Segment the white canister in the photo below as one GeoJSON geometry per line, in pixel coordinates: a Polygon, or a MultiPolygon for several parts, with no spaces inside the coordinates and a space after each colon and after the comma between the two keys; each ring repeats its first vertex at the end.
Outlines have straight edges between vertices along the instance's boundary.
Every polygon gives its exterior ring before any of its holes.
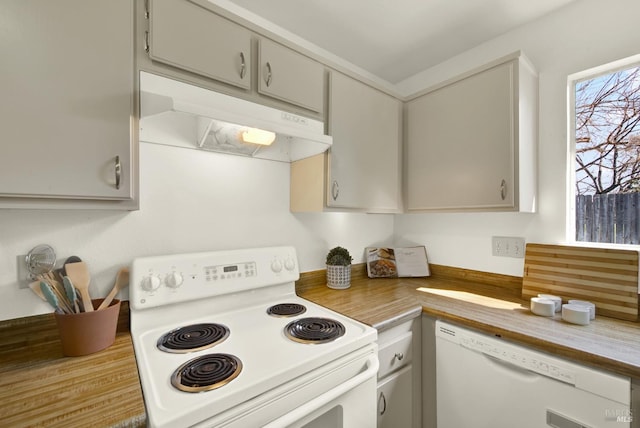
{"type": "Polygon", "coordinates": [[[530,300],[530,310],[535,314],[541,316],[545,316],[549,317],[554,316],[555,312],[555,303],[553,300],[539,297],[532,297],[530,300]]]}
{"type": "Polygon", "coordinates": [[[577,300],[573,299],[568,301],[569,304],[583,306],[589,308],[590,312],[590,320],[596,319],[595,318],[595,304],[591,302],[582,300],[577,300]]]}
{"type": "Polygon", "coordinates": [[[590,309],[587,307],[579,305],[568,304],[564,304],[562,307],[562,319],[568,322],[573,324],[584,325],[588,325],[590,322],[590,309]]]}
{"type": "Polygon", "coordinates": [[[562,298],[559,296],[548,294],[538,294],[538,297],[554,301],[555,303],[555,312],[560,312],[562,307],[562,298]]]}

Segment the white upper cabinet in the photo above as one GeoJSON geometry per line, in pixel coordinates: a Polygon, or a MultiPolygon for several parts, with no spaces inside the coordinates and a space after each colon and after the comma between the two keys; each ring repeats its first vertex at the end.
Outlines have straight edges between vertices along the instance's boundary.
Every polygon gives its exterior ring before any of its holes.
{"type": "Polygon", "coordinates": [[[395,98],[370,87],[354,79],[338,73],[332,73],[330,89],[329,132],[333,137],[334,143],[330,150],[329,164],[330,174],[328,186],[327,205],[333,207],[356,208],[372,211],[392,211],[400,209],[401,178],[400,169],[402,103],[395,98]]]}
{"type": "Polygon", "coordinates": [[[316,112],[322,112],[324,104],[324,69],[323,65],[286,47],[266,39],[259,39],[259,69],[258,92],[316,112]]]}
{"type": "Polygon", "coordinates": [[[327,154],[293,163],[291,185],[291,211],[319,211],[329,209],[349,209],[371,212],[398,212],[401,207],[401,127],[402,103],[397,99],[356,80],[337,72],[332,72],[330,80],[328,124],[333,143],[327,154]]]}
{"type": "Polygon", "coordinates": [[[251,46],[252,34],[249,30],[186,0],[150,0],[149,9],[149,55],[154,60],[248,90],[251,85],[251,46]]]}
{"type": "Polygon", "coordinates": [[[406,104],[407,141],[405,162],[407,206],[408,211],[449,210],[454,211],[477,210],[535,212],[537,117],[537,76],[528,62],[519,52],[480,69],[445,83],[410,101],[406,104]]]}
{"type": "Polygon", "coordinates": [[[134,105],[133,22],[134,4],[129,0],[74,0],[48,1],[3,0],[0,4],[0,54],[2,61],[0,68],[0,115],[2,119],[0,159],[0,207],[51,206],[43,203],[46,198],[53,206],[67,200],[103,201],[111,207],[135,208],[136,180],[134,176],[137,148],[132,132],[135,127],[134,105]]]}
{"type": "Polygon", "coordinates": [[[148,10],[149,14],[148,29],[145,40],[151,64],[143,64],[142,68],[152,71],[160,64],[172,66],[159,70],[163,73],[201,82],[210,89],[218,90],[269,105],[281,102],[304,109],[301,113],[316,117],[324,115],[325,68],[323,64],[283,45],[275,42],[250,29],[247,23],[242,24],[222,15],[225,11],[212,4],[182,0],[149,0],[148,10]],[[181,69],[206,79],[200,80],[179,74],[181,69]]]}

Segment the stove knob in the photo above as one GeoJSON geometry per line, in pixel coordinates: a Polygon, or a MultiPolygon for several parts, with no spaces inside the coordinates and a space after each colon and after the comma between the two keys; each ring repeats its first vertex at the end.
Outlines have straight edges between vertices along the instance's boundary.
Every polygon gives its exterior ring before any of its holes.
{"type": "Polygon", "coordinates": [[[168,287],[173,288],[177,288],[181,286],[183,282],[183,278],[181,274],[177,272],[173,272],[173,273],[167,275],[166,279],[165,277],[165,282],[168,287]]]}
{"type": "Polygon", "coordinates": [[[271,264],[271,268],[274,273],[278,273],[282,270],[283,266],[282,267],[282,262],[276,259],[277,260],[273,260],[271,264]]]}
{"type": "Polygon", "coordinates": [[[285,268],[289,271],[293,271],[295,267],[295,261],[291,258],[287,258],[287,259],[285,262],[285,268]]]}
{"type": "Polygon", "coordinates": [[[143,278],[141,284],[142,289],[149,292],[154,291],[158,289],[161,283],[160,279],[158,276],[150,275],[148,276],[143,278]]]}

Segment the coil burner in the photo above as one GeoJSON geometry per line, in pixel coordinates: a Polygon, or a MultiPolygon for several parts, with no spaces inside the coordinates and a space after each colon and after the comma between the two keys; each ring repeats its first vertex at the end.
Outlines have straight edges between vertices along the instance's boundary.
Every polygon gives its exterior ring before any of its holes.
{"type": "Polygon", "coordinates": [[[344,335],[345,331],[344,325],[338,321],[326,318],[310,317],[293,321],[285,327],[285,335],[290,339],[296,342],[318,344],[330,342],[344,335]]]}
{"type": "Polygon", "coordinates": [[[194,324],[186,326],[170,331],[159,339],[156,346],[161,350],[172,353],[185,353],[203,350],[210,348],[226,339],[230,333],[229,329],[224,325],[212,323],[203,323],[199,324],[194,324]]]}
{"type": "Polygon", "coordinates": [[[306,307],[303,305],[295,303],[282,303],[269,307],[267,310],[267,314],[278,317],[291,317],[296,316],[302,314],[306,312],[306,307]]]}
{"type": "Polygon", "coordinates": [[[235,355],[217,353],[202,356],[188,361],[179,367],[173,374],[171,380],[172,385],[181,391],[190,392],[200,392],[207,391],[219,388],[230,382],[238,376],[242,369],[242,363],[235,355]]]}

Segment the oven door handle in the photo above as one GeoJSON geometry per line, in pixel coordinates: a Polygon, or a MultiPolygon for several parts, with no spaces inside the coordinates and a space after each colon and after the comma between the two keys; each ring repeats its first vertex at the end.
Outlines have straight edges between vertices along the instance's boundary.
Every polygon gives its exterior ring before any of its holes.
{"type": "Polygon", "coordinates": [[[375,378],[377,374],[379,366],[378,356],[374,354],[366,360],[367,369],[363,372],[350,379],[337,387],[300,406],[294,410],[278,418],[263,426],[263,428],[281,428],[286,427],[296,422],[335,399],[358,386],[371,378],[375,378]]]}

